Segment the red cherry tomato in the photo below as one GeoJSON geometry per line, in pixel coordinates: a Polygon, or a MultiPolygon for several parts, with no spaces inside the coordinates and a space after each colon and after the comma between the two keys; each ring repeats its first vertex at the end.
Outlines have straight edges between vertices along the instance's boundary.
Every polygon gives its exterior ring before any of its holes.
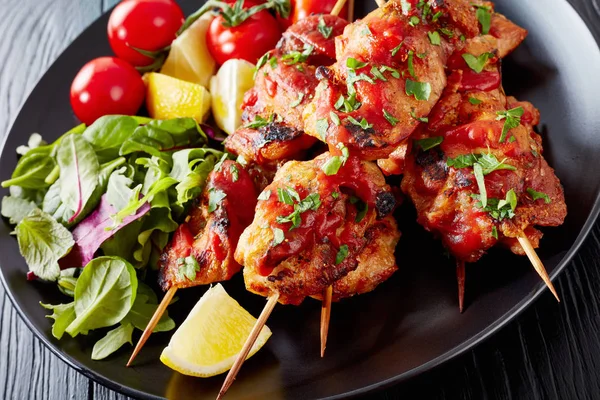
{"type": "MultiPolygon", "coordinates": [[[[338,0],[291,0],[291,7],[292,11],[289,17],[285,19],[278,16],[278,21],[281,27],[285,30],[291,25],[313,14],[330,14],[337,1],[338,0]]],[[[348,19],[348,6],[344,6],[339,14],[340,18],[348,19]]]]}
{"type": "Polygon", "coordinates": [[[184,21],[184,16],[180,7],[172,0],[124,0],[115,7],[111,14],[108,24],[108,36],[111,47],[117,56],[135,66],[145,66],[152,63],[152,59],[139,53],[134,48],[150,51],[157,51],[171,44],[184,21]]]}
{"type": "Polygon", "coordinates": [[[92,123],[98,118],[104,115],[114,114],[135,115],[144,101],[145,93],[145,86],[139,73],[135,68],[123,60],[113,57],[100,57],[89,62],[82,68],[76,76],[71,86],[70,97],[71,104],[76,116],[83,122],[88,125],[92,123]]]}
{"type": "MultiPolygon", "coordinates": [[[[210,52],[219,65],[230,59],[243,59],[248,61],[254,63],[265,53],[274,48],[281,37],[281,32],[278,24],[275,18],[267,11],[263,10],[251,16],[239,25],[234,27],[228,27],[224,25],[225,20],[222,15],[218,15],[210,24],[207,34],[207,44],[210,52]]],[[[244,8],[248,8],[261,2],[245,0],[244,4],[244,8]]]]}

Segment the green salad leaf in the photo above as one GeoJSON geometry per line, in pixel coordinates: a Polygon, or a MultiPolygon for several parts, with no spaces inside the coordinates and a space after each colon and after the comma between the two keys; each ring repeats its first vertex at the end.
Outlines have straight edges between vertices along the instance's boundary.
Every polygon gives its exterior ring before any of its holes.
{"type": "Polygon", "coordinates": [[[37,208],[37,205],[32,201],[16,197],[10,196],[6,196],[2,198],[1,210],[0,212],[3,217],[9,218],[9,222],[12,224],[17,224],[33,210],[37,208]]]}
{"type": "Polygon", "coordinates": [[[51,155],[53,148],[52,144],[45,146],[41,146],[37,148],[29,150],[24,156],[20,158],[10,180],[2,182],[2,187],[8,187],[14,185],[29,189],[37,189],[49,186],[46,179],[51,171],[55,168],[56,164],[55,160],[51,155]]]}
{"type": "Polygon", "coordinates": [[[132,337],[134,328],[132,324],[128,323],[125,323],[120,325],[116,328],[108,332],[103,338],[96,342],[93,348],[91,358],[94,360],[102,360],[110,355],[127,343],[132,344],[132,337]]]}
{"type": "Polygon", "coordinates": [[[15,229],[20,251],[32,272],[41,279],[53,281],[59,277],[60,271],[58,260],[64,256],[70,251],[74,244],[73,238],[70,232],[63,226],[46,213],[36,208],[31,211],[26,217],[22,219],[15,229]]]}
{"type": "Polygon", "coordinates": [[[120,322],[129,312],[135,300],[138,282],[135,270],[130,263],[120,258],[103,256],[96,258],[87,264],[77,282],[75,289],[75,320],[67,327],[66,332],[74,337],[78,334],[94,329],[108,327],[120,322]]]}
{"type": "Polygon", "coordinates": [[[53,315],[48,315],[45,317],[50,318],[55,320],[52,327],[52,332],[53,336],[57,339],[61,339],[68,326],[75,320],[75,303],[73,302],[65,304],[53,305],[45,304],[40,302],[40,305],[45,308],[53,311],[53,315]]]}
{"type": "Polygon", "coordinates": [[[111,160],[118,157],[120,148],[124,142],[130,138],[135,130],[139,125],[139,120],[135,117],[116,115],[102,116],[86,129],[82,136],[92,145],[97,155],[100,160],[111,160]]]}

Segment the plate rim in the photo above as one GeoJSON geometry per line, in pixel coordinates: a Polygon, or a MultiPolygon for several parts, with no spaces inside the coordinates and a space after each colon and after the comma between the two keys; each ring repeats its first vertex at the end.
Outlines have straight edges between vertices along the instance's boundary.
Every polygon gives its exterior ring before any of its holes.
{"type": "MultiPolygon", "coordinates": [[[[343,393],[325,397],[320,399],[335,400],[353,398],[373,392],[380,391],[408,380],[440,366],[461,355],[488,339],[517,318],[535,301],[547,290],[544,284],[539,282],[536,289],[497,319],[475,335],[440,355],[406,372],[372,384],[343,393]]],[[[8,286],[0,260],[0,280],[7,296],[19,317],[36,337],[47,349],[70,367],[88,378],[121,394],[136,398],[156,400],[165,399],[164,397],[141,391],[126,385],[122,385],[83,365],[76,359],[61,351],[44,332],[37,328],[15,298],[13,293],[8,286]]],[[[592,208],[584,224],[572,245],[550,275],[550,279],[554,281],[564,270],[581,248],[598,220],[600,213],[600,190],[596,195],[592,208]]],[[[33,87],[17,113],[0,145],[0,155],[3,154],[9,137],[13,134],[14,127],[21,113],[32,99],[32,95],[39,87],[47,74],[56,67],[57,63],[75,42],[79,41],[84,34],[101,19],[111,12],[114,7],[112,7],[95,19],[72,41],[65,48],[56,58],[40,77],[33,87]]],[[[600,43],[594,34],[593,30],[583,17],[578,9],[573,6],[570,1],[564,0],[567,6],[577,19],[586,27],[600,53],[600,43]]]]}

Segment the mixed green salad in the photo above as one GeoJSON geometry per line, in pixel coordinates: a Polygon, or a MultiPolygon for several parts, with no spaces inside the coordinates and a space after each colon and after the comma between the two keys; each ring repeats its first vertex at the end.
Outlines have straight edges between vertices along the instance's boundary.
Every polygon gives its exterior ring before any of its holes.
{"type": "MultiPolygon", "coordinates": [[[[60,291],[73,299],[63,304],[42,306],[54,312],[49,317],[54,319],[52,333],[58,340],[66,333],[72,336],[85,335],[95,329],[113,327],[93,348],[92,358],[98,360],[106,357],[126,343],[131,343],[134,329],[144,330],[157,307],[157,294],[143,281],[149,269],[157,269],[159,256],[192,200],[203,190],[208,174],[226,154],[208,146],[209,138],[195,120],[190,118],[155,120],[143,117],[117,116],[103,116],[87,128],[83,124],[72,129],[50,144],[45,144],[38,135],[33,135],[26,146],[20,146],[17,151],[22,155],[10,179],[1,183],[11,194],[2,198],[1,213],[13,225],[19,248],[29,268],[28,279],[37,279],[56,283],[60,291]]],[[[176,325],[166,312],[154,331],[169,331],[176,325]]]]}

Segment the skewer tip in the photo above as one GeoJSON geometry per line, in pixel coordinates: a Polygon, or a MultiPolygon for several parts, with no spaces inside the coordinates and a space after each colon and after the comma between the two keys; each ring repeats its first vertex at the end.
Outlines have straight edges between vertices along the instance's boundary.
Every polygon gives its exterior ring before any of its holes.
{"type": "Polygon", "coordinates": [[[322,359],[324,357],[327,341],[331,309],[332,295],[333,289],[331,285],[325,289],[323,296],[322,306],[321,313],[321,327],[320,332],[321,346],[321,350],[320,354],[322,359]]]}
{"type": "Polygon", "coordinates": [[[529,259],[534,268],[556,299],[560,303],[560,299],[554,286],[550,279],[548,274],[542,262],[536,252],[531,243],[525,234],[518,237],[518,240],[529,259]]]}
{"type": "Polygon", "coordinates": [[[460,313],[463,313],[464,309],[465,282],[465,265],[464,261],[458,260],[456,262],[456,271],[458,287],[458,293],[459,309],[460,313]]]}

